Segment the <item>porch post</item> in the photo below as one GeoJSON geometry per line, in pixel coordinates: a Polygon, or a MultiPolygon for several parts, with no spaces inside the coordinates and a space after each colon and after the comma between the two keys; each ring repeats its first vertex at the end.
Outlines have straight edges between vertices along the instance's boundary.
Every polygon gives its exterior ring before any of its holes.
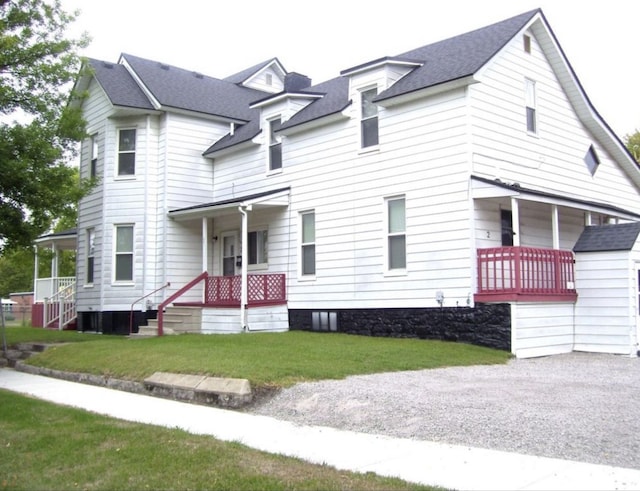
{"type": "Polygon", "coordinates": [[[208,221],[206,217],[202,217],[202,272],[208,271],[208,260],[207,262],[208,254],[209,233],[208,228],[208,221]]]}
{"type": "Polygon", "coordinates": [[[513,246],[517,247],[520,246],[520,235],[519,212],[519,205],[518,201],[515,197],[511,197],[512,222],[512,229],[514,233],[513,236],[513,246]]]}
{"type": "Polygon", "coordinates": [[[559,221],[558,206],[554,204],[551,211],[552,213],[552,233],[553,249],[558,250],[560,249],[559,240],[559,221]]]}
{"type": "Polygon", "coordinates": [[[33,286],[34,294],[34,303],[38,301],[39,296],[38,295],[38,287],[39,269],[39,265],[38,246],[34,244],[34,282],[33,286]]]}
{"type": "Polygon", "coordinates": [[[247,317],[248,299],[248,218],[247,212],[251,211],[252,207],[250,204],[245,206],[240,206],[239,210],[242,216],[241,249],[241,295],[240,310],[241,326],[242,330],[249,330],[247,317]]]}
{"type": "Polygon", "coordinates": [[[58,276],[59,251],[55,243],[53,243],[51,247],[53,252],[53,257],[51,261],[51,274],[52,278],[57,278],[58,276]]]}

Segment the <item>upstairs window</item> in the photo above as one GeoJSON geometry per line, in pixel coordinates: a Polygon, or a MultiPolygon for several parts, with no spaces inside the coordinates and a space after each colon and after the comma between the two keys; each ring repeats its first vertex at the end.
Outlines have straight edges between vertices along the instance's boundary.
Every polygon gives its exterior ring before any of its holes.
{"type": "Polygon", "coordinates": [[[377,105],[373,103],[373,100],[377,94],[377,88],[372,88],[361,92],[361,146],[364,148],[378,145],[379,141],[378,132],[378,110],[377,105]]]}
{"type": "Polygon", "coordinates": [[[315,214],[313,211],[307,212],[301,214],[301,223],[302,227],[301,238],[301,269],[302,275],[315,275],[316,271],[315,250],[315,214]]]}
{"type": "Polygon", "coordinates": [[[90,173],[89,178],[95,178],[97,174],[97,164],[99,152],[98,143],[98,135],[96,134],[91,136],[91,150],[90,173]]]}
{"type": "Polygon", "coordinates": [[[275,134],[281,128],[281,119],[279,118],[268,121],[269,129],[269,171],[277,170],[282,168],[282,147],[281,138],[275,134]]]}
{"type": "Polygon", "coordinates": [[[406,230],[405,201],[404,197],[386,199],[387,209],[387,228],[388,270],[401,270],[406,269],[406,230]]]}
{"type": "Polygon", "coordinates": [[[592,176],[594,175],[597,169],[600,164],[599,158],[593,145],[591,145],[588,150],[584,160],[588,169],[592,176]]]}
{"type": "Polygon", "coordinates": [[[86,235],[87,242],[86,247],[86,255],[87,259],[86,264],[86,284],[93,284],[94,280],[94,268],[95,264],[94,260],[95,254],[95,230],[91,228],[87,230],[86,235]]]}
{"type": "Polygon", "coordinates": [[[133,281],[134,229],[133,225],[117,225],[115,228],[115,270],[114,278],[116,282],[128,282],[133,281]]]}
{"type": "Polygon", "coordinates": [[[535,82],[529,79],[525,79],[525,95],[526,115],[526,119],[527,131],[530,133],[537,134],[537,125],[536,102],[536,91],[535,82]]]}
{"type": "Polygon", "coordinates": [[[268,234],[267,230],[260,230],[256,231],[248,232],[248,253],[249,257],[248,264],[250,266],[265,265],[268,263],[268,234]]]}
{"type": "Polygon", "coordinates": [[[118,176],[130,176],[135,175],[136,134],[136,129],[123,129],[119,131],[118,160],[118,176]]]}

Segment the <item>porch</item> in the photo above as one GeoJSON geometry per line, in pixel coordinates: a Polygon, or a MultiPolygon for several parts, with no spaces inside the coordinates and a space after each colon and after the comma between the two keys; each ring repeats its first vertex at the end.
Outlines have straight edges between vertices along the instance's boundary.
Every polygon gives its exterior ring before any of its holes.
{"type": "Polygon", "coordinates": [[[34,281],[34,302],[32,306],[31,325],[34,327],[57,328],[61,330],[66,329],[75,329],[75,321],[77,317],[76,308],[76,279],[73,277],[52,277],[48,278],[36,278],[34,281]]]}
{"type": "Polygon", "coordinates": [[[563,250],[515,246],[500,247],[477,249],[477,292],[474,297],[475,302],[506,302],[517,301],[540,302],[575,302],[577,297],[574,268],[575,260],[573,252],[563,250]]]}

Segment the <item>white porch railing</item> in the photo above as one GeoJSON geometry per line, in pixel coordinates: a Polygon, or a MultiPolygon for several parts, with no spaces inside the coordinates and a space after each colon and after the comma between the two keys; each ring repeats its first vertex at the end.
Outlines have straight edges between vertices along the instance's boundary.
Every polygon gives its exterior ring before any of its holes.
{"type": "Polygon", "coordinates": [[[38,302],[42,303],[47,298],[51,298],[59,292],[66,289],[72,284],[75,292],[75,277],[51,277],[49,278],[40,278],[35,280],[34,289],[34,302],[38,303],[38,302]]]}
{"type": "Polygon", "coordinates": [[[59,287],[58,291],[50,297],[43,299],[44,308],[43,309],[43,327],[48,327],[57,325],[61,331],[70,323],[75,320],[77,316],[76,309],[76,301],[75,297],[76,291],[76,284],[73,280],[71,283],[67,283],[65,287],[59,287]]]}

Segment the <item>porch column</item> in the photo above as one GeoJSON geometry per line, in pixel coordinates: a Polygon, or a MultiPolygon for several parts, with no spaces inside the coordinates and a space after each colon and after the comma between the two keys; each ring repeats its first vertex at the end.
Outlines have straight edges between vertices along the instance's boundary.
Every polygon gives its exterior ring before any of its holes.
{"type": "Polygon", "coordinates": [[[252,210],[252,205],[247,205],[245,206],[240,206],[239,210],[242,216],[241,249],[241,295],[240,310],[241,326],[242,330],[249,330],[247,314],[248,302],[248,212],[252,210]]]}
{"type": "Polygon", "coordinates": [[[51,262],[51,278],[57,278],[58,276],[59,251],[54,242],[51,247],[53,252],[53,256],[51,262]]]}
{"type": "Polygon", "coordinates": [[[33,285],[34,295],[33,300],[34,298],[34,303],[38,301],[39,297],[38,290],[39,266],[38,246],[34,246],[34,281],[33,285]]]}
{"type": "Polygon", "coordinates": [[[208,271],[208,260],[207,262],[208,254],[209,233],[208,228],[208,221],[206,217],[202,217],[202,272],[208,271]]]}
{"type": "Polygon", "coordinates": [[[552,238],[553,246],[552,244],[553,249],[558,250],[560,249],[559,240],[559,220],[558,207],[554,204],[551,211],[552,213],[552,238]]]}
{"type": "Polygon", "coordinates": [[[515,197],[511,197],[512,222],[513,238],[513,246],[520,246],[520,235],[519,212],[519,205],[518,201],[515,197]]]}

